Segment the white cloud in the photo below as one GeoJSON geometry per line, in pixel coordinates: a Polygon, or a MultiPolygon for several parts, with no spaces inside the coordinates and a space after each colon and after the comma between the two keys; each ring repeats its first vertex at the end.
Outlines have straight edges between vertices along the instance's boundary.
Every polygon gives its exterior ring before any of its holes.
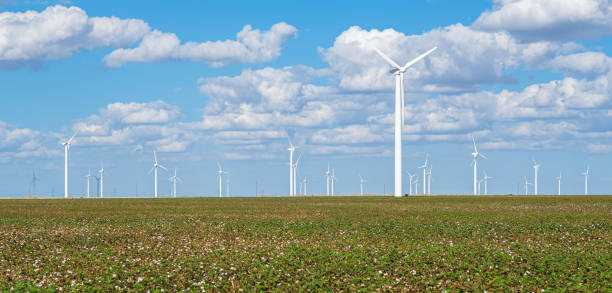
{"type": "Polygon", "coordinates": [[[588,77],[592,78],[597,77],[612,71],[612,59],[603,53],[599,52],[585,52],[569,55],[559,56],[550,61],[545,67],[556,71],[566,72],[570,75],[584,77],[588,77]]]}
{"type": "Polygon", "coordinates": [[[181,45],[180,41],[176,35],[171,33],[164,33],[156,30],[145,36],[137,47],[129,49],[118,49],[103,58],[108,66],[117,67],[129,62],[148,62],[172,60],[184,60],[202,62],[206,63],[213,67],[219,67],[234,63],[252,63],[269,61],[280,57],[282,43],[288,38],[295,35],[297,30],[292,26],[283,22],[274,25],[267,31],[262,32],[247,25],[237,34],[236,40],[214,41],[209,41],[201,43],[189,42],[181,45]]]}
{"type": "Polygon", "coordinates": [[[607,0],[496,0],[494,10],[482,13],[473,25],[475,28],[494,31],[505,30],[522,39],[529,40],[569,40],[594,38],[604,35],[609,35],[612,31],[612,3],[607,0]]]}
{"type": "Polygon", "coordinates": [[[4,163],[16,158],[27,159],[37,157],[46,157],[57,156],[61,154],[60,149],[50,149],[43,145],[45,137],[41,132],[25,128],[19,128],[0,121],[0,162],[4,163]]]}
{"type": "Polygon", "coordinates": [[[7,68],[16,68],[27,65],[35,65],[43,61],[60,59],[69,57],[75,52],[110,46],[117,47],[129,45],[141,39],[149,30],[148,24],[139,19],[127,19],[123,20],[115,17],[88,17],[85,11],[77,7],[66,7],[58,5],[48,7],[41,12],[34,11],[20,12],[6,12],[0,13],[0,67],[7,68]]]}

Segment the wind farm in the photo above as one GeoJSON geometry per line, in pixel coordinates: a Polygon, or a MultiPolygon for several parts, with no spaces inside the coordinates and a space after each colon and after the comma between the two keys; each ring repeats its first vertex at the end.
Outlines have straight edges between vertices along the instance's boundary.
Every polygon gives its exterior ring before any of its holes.
{"type": "Polygon", "coordinates": [[[606,0],[376,1],[140,1],[0,1],[0,292],[606,292],[610,291],[612,259],[612,3],[606,0]]]}

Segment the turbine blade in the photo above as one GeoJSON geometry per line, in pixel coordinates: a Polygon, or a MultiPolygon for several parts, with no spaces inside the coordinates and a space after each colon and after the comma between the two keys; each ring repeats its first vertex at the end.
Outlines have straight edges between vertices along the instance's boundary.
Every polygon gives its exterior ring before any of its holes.
{"type": "Polygon", "coordinates": [[[155,168],[156,167],[152,167],[148,173],[146,174],[149,175],[153,172],[153,171],[155,168]]]}
{"type": "Polygon", "coordinates": [[[222,172],[222,169],[220,164],[218,160],[217,162],[217,165],[219,169],[220,172],[222,172]]]}
{"type": "Polygon", "coordinates": [[[405,71],[406,69],[414,64],[427,56],[437,49],[437,45],[436,47],[434,47],[428,51],[419,56],[412,60],[407,63],[401,69],[401,71],[405,71]]]}
{"type": "Polygon", "coordinates": [[[387,62],[392,66],[397,69],[401,69],[401,66],[400,66],[390,58],[378,49],[379,48],[374,47],[374,50],[387,62]]]}
{"type": "Polygon", "coordinates": [[[69,144],[71,144],[76,135],[77,135],[78,131],[76,132],[75,132],[71,138],[66,142],[69,144]]]}
{"type": "Polygon", "coordinates": [[[156,151],[154,149],[154,160],[156,164],[158,163],[156,155],[156,151]]]}
{"type": "Polygon", "coordinates": [[[162,165],[160,164],[158,164],[159,167],[167,171],[168,171],[168,169],[162,165]]]}
{"type": "Polygon", "coordinates": [[[472,136],[474,150],[477,154],[478,153],[475,141],[475,138],[472,136]]]}
{"type": "Polygon", "coordinates": [[[488,159],[488,157],[487,157],[483,154],[482,153],[478,153],[478,157],[479,156],[485,159],[488,159]]]}

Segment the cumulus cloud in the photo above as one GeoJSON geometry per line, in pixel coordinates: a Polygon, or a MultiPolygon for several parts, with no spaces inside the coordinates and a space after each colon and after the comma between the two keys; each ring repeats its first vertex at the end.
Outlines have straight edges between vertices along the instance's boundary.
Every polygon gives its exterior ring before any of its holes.
{"type": "Polygon", "coordinates": [[[43,142],[44,135],[40,132],[26,128],[19,128],[0,121],[0,162],[4,163],[17,158],[25,159],[39,157],[46,157],[57,156],[61,154],[60,149],[51,149],[45,146],[43,142]]]}
{"type": "Polygon", "coordinates": [[[48,7],[41,12],[34,11],[20,12],[6,12],[0,13],[0,68],[16,68],[28,65],[35,65],[43,61],[60,59],[69,57],[75,52],[109,46],[116,47],[127,46],[139,40],[149,31],[149,27],[144,21],[136,19],[121,19],[114,17],[88,17],[85,11],[77,7],[66,7],[58,5],[48,7]]]}
{"type": "Polygon", "coordinates": [[[562,44],[547,42],[522,43],[506,32],[490,32],[480,31],[458,24],[436,29],[420,35],[406,35],[393,29],[377,30],[365,30],[356,26],[349,28],[337,37],[332,47],[319,50],[339,81],[338,86],[342,89],[352,91],[388,90],[394,87],[393,76],[389,73],[390,67],[374,52],[373,47],[379,48],[398,63],[403,64],[435,46],[439,49],[407,70],[405,74],[405,85],[408,91],[432,92],[436,93],[447,92],[476,91],[484,84],[514,82],[514,78],[504,74],[504,70],[521,66],[535,66],[549,60],[560,52],[565,52],[578,48],[575,44],[562,44]]]}
{"type": "Polygon", "coordinates": [[[570,75],[575,76],[593,78],[597,77],[612,71],[612,59],[603,53],[599,52],[585,52],[576,54],[559,56],[550,61],[545,67],[557,71],[564,72],[570,75]]]}
{"type": "Polygon", "coordinates": [[[609,35],[612,31],[612,3],[607,0],[496,0],[493,10],[482,13],[473,25],[475,28],[493,31],[505,30],[520,38],[528,41],[539,40],[568,40],[596,38],[603,35],[609,35]]]}
{"type": "Polygon", "coordinates": [[[137,47],[128,49],[118,49],[103,58],[109,67],[118,67],[129,62],[148,62],[172,60],[182,60],[202,62],[206,63],[213,67],[219,67],[234,63],[252,63],[269,61],[280,57],[282,43],[288,38],[296,34],[297,29],[283,21],[274,25],[267,31],[261,31],[253,28],[247,24],[236,36],[236,40],[210,41],[200,43],[192,42],[181,44],[179,39],[174,33],[164,33],[156,30],[146,35],[137,47]]]}

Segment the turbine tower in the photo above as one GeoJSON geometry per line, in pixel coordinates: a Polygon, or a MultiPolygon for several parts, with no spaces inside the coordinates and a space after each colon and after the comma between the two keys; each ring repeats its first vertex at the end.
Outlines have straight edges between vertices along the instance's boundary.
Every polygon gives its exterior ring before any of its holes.
{"type": "Polygon", "coordinates": [[[219,197],[222,197],[222,176],[225,174],[229,174],[229,173],[223,170],[220,163],[218,162],[217,161],[218,168],[219,168],[217,172],[217,176],[219,181],[219,197]]]}
{"type": "Polygon", "coordinates": [[[489,179],[493,179],[493,177],[488,176],[486,172],[486,171],[483,170],[484,176],[483,178],[484,182],[484,194],[487,195],[488,195],[488,181],[489,179]]]}
{"type": "Polygon", "coordinates": [[[531,182],[530,184],[527,180],[526,176],[524,176],[524,183],[525,191],[525,195],[528,195],[528,186],[533,184],[531,182]]]}
{"type": "Polygon", "coordinates": [[[156,151],[154,151],[154,163],[152,169],[147,173],[150,174],[154,171],[154,197],[157,198],[158,196],[158,168],[161,168],[167,171],[168,171],[168,169],[162,165],[158,163],[158,161],[156,155],[156,151]]]}
{"type": "Polygon", "coordinates": [[[61,143],[63,145],[65,154],[65,159],[64,182],[64,197],[68,199],[68,168],[69,154],[69,150],[73,140],[77,133],[74,133],[72,137],[70,139],[66,140],[61,143]]]}
{"type": "Polygon", "coordinates": [[[172,191],[173,197],[176,197],[176,187],[177,181],[181,181],[182,183],[182,180],[177,175],[177,171],[175,167],[174,169],[174,175],[169,178],[168,180],[172,182],[172,191]]]}
{"type": "Polygon", "coordinates": [[[555,179],[557,179],[558,187],[558,195],[561,195],[561,185],[562,173],[560,172],[559,176],[555,179]]]}
{"type": "Polygon", "coordinates": [[[296,162],[293,166],[293,181],[292,179],[293,187],[293,195],[296,195],[296,187],[298,182],[297,179],[297,169],[299,165],[300,160],[302,156],[302,152],[301,151],[296,162]]]}
{"type": "Polygon", "coordinates": [[[307,195],[307,185],[308,181],[306,176],[304,176],[304,177],[301,183],[302,183],[303,188],[302,193],[303,195],[307,195]]]}
{"type": "Polygon", "coordinates": [[[590,168],[587,164],[587,168],[585,173],[582,174],[585,176],[585,195],[588,195],[588,178],[590,175],[590,168]]]}
{"type": "Polygon", "coordinates": [[[428,176],[427,183],[428,181],[427,186],[427,194],[430,195],[431,195],[431,180],[432,166],[430,166],[428,171],[427,174],[428,176]]]}
{"type": "Polygon", "coordinates": [[[368,181],[366,180],[360,175],[359,174],[360,182],[360,195],[363,196],[364,194],[364,184],[368,181]]]}
{"type": "Polygon", "coordinates": [[[35,174],[34,170],[32,174],[31,187],[31,192],[30,196],[35,195],[36,191],[36,182],[41,180],[35,175],[35,174]]]}
{"type": "MultiPolygon", "coordinates": [[[[428,159],[429,154],[427,152],[426,157],[426,159],[423,165],[422,165],[417,168],[422,168],[423,170],[423,194],[426,194],[426,175],[428,159]]],[[[418,192],[418,188],[417,187],[416,192],[418,192]]]]}
{"type": "Polygon", "coordinates": [[[289,195],[291,196],[295,195],[295,185],[294,181],[295,177],[294,175],[294,171],[293,154],[297,147],[294,146],[290,138],[288,137],[289,144],[290,146],[288,149],[290,153],[290,165],[289,163],[290,171],[290,191],[289,195]]]}
{"type": "Polygon", "coordinates": [[[403,80],[404,74],[408,68],[428,55],[438,48],[436,46],[428,51],[405,64],[403,67],[399,65],[386,55],[376,48],[373,49],[389,64],[394,68],[390,73],[395,74],[395,147],[394,151],[395,161],[395,183],[394,193],[395,197],[402,197],[402,130],[404,122],[404,87],[403,80]]]}
{"type": "Polygon", "coordinates": [[[229,177],[226,177],[226,197],[230,197],[230,181],[229,177]]]}
{"type": "Polygon", "coordinates": [[[89,168],[88,170],[88,174],[85,176],[86,180],[86,194],[87,198],[90,198],[90,182],[91,172],[89,168]]]}
{"type": "Polygon", "coordinates": [[[103,176],[104,172],[103,163],[101,160],[101,167],[98,172],[99,172],[100,191],[100,198],[103,198],[104,193],[103,192],[103,176]]]}
{"type": "Polygon", "coordinates": [[[335,175],[335,171],[336,170],[332,169],[331,176],[330,175],[331,181],[331,195],[333,196],[335,194],[334,191],[336,178],[335,175]]]}
{"type": "Polygon", "coordinates": [[[534,164],[533,166],[534,170],[534,195],[538,195],[538,172],[540,165],[534,160],[536,159],[532,159],[532,160],[534,164]]]}
{"type": "Polygon", "coordinates": [[[480,157],[486,159],[488,158],[483,154],[479,152],[478,152],[474,137],[472,137],[473,141],[474,152],[472,153],[473,159],[471,165],[472,163],[473,169],[473,181],[474,187],[473,185],[474,191],[474,195],[480,194],[477,191],[477,184],[478,180],[477,175],[477,158],[480,157]]]}

